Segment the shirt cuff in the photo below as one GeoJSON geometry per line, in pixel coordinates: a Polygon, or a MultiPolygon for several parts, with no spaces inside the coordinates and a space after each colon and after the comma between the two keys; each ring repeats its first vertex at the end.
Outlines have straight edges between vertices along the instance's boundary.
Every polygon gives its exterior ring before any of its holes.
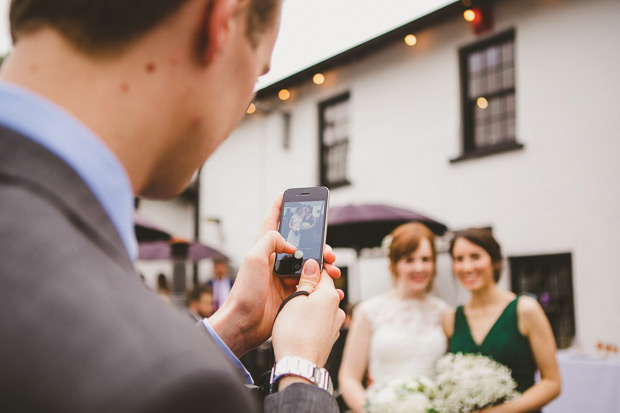
{"type": "Polygon", "coordinates": [[[241,375],[243,379],[245,384],[254,384],[253,378],[237,357],[236,357],[215,331],[210,325],[207,318],[205,318],[201,321],[215,342],[218,347],[223,353],[231,362],[241,375]]]}

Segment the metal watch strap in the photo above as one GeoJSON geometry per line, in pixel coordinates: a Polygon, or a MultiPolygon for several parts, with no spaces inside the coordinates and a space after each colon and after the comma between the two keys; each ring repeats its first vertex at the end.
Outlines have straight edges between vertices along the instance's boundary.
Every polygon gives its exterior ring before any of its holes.
{"type": "Polygon", "coordinates": [[[292,375],[301,377],[306,379],[320,388],[326,391],[331,395],[333,395],[333,386],[332,381],[327,370],[323,368],[319,368],[313,363],[307,360],[297,357],[290,356],[288,357],[284,357],[275,364],[271,371],[270,384],[271,392],[274,392],[279,379],[285,376],[292,375]]]}

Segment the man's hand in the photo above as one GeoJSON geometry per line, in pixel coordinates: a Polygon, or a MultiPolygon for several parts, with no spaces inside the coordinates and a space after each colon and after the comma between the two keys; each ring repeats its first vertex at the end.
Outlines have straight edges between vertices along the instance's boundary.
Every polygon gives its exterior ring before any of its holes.
{"type": "MultiPolygon", "coordinates": [[[[295,250],[294,246],[286,242],[276,230],[278,225],[282,200],[281,194],[273,205],[269,214],[263,223],[259,240],[253,249],[246,255],[229,296],[222,307],[209,320],[210,324],[235,355],[239,357],[261,344],[270,337],[276,313],[283,299],[294,291],[299,280],[295,278],[281,280],[273,274],[273,266],[276,253],[292,254],[295,250]]],[[[324,253],[324,273],[331,282],[330,277],[336,278],[340,276],[340,270],[334,265],[335,257],[330,247],[326,246],[324,253]]]]}
{"type": "MultiPolygon", "coordinates": [[[[339,331],[345,319],[345,312],[338,306],[344,295],[342,291],[334,288],[333,279],[324,271],[320,274],[318,264],[313,260],[308,260],[304,267],[297,291],[306,291],[310,293],[308,297],[301,295],[293,298],[286,304],[276,319],[273,329],[272,343],[276,361],[288,356],[296,356],[310,361],[320,367],[324,366],[332,348],[339,335],[339,331]]],[[[298,382],[306,382],[306,380],[297,376],[291,375],[280,378],[278,386],[280,391],[289,385],[298,382]]]]}
{"type": "Polygon", "coordinates": [[[339,304],[344,295],[342,291],[334,288],[333,280],[326,272],[320,273],[318,264],[313,260],[308,260],[304,267],[297,291],[307,291],[311,295],[295,297],[288,302],[277,317],[273,329],[272,342],[276,361],[287,356],[297,356],[308,360],[321,367],[325,364],[334,343],[338,337],[340,328],[344,322],[345,314],[343,310],[339,309],[339,304]]]}

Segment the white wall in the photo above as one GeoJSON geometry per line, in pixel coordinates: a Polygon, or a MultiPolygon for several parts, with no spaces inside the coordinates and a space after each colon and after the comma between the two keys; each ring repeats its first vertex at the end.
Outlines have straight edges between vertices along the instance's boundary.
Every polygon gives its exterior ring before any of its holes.
{"type": "MultiPolygon", "coordinates": [[[[352,185],[331,192],[331,206],[355,202],[380,202],[411,208],[457,229],[472,226],[492,226],[507,256],[571,252],[573,261],[573,277],[578,341],[586,348],[592,348],[598,340],[620,343],[620,278],[614,256],[620,244],[620,186],[615,182],[620,176],[620,138],[620,106],[616,95],[620,89],[620,53],[616,43],[620,37],[620,2],[613,0],[525,0],[497,2],[494,33],[513,27],[516,31],[517,140],[526,146],[521,150],[458,163],[448,162],[460,154],[461,129],[458,49],[477,40],[465,21],[460,18],[416,34],[419,42],[413,49],[399,43],[345,67],[326,73],[328,81],[322,86],[307,84],[293,90],[293,99],[280,107],[292,113],[290,148],[283,148],[282,116],[278,112],[250,116],[205,165],[202,178],[202,239],[229,254],[238,263],[255,242],[260,224],[277,193],[288,187],[318,185],[318,103],[346,91],[350,91],[351,135],[348,172],[352,185]],[[205,219],[219,218],[219,230],[205,219]]],[[[338,262],[351,266],[350,296],[354,302],[390,286],[389,274],[379,258],[360,259],[343,253],[338,262]]],[[[468,297],[454,285],[448,257],[440,257],[438,289],[450,303],[463,302],[468,297]]],[[[502,286],[509,286],[509,274],[504,274],[502,286]]]]}

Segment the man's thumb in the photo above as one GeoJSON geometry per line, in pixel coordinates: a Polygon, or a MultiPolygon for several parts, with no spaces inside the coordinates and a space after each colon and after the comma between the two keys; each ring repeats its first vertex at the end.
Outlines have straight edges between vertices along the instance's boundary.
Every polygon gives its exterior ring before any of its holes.
{"type": "Polygon", "coordinates": [[[312,293],[316,287],[319,282],[320,278],[320,269],[318,263],[314,260],[311,259],[306,261],[303,269],[302,274],[299,280],[298,287],[297,291],[306,291],[312,293]]]}

